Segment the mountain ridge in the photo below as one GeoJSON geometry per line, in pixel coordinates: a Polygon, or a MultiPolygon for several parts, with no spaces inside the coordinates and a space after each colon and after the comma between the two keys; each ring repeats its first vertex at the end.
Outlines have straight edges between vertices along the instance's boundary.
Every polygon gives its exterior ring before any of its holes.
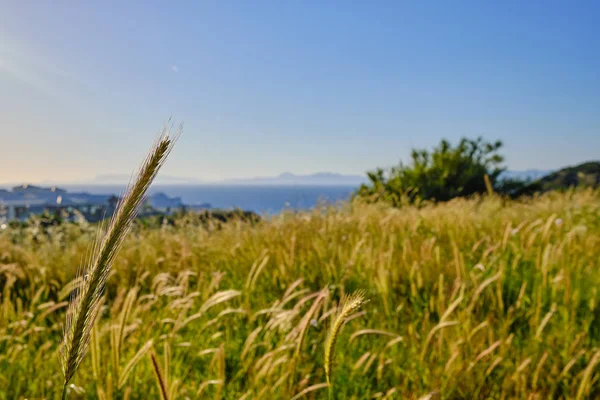
{"type": "MultiPolygon", "coordinates": [[[[366,175],[345,174],[325,171],[308,174],[297,174],[287,171],[274,176],[268,176],[244,178],[232,178],[214,181],[204,180],[197,178],[166,175],[158,175],[154,184],[163,185],[288,185],[325,185],[358,186],[369,181],[366,175]]],[[[126,174],[111,173],[113,174],[100,174],[88,181],[68,182],[59,182],[44,180],[39,184],[46,185],[71,185],[75,184],[96,185],[126,185],[130,180],[130,176],[126,174]]],[[[533,182],[560,170],[540,169],[528,169],[524,170],[507,170],[500,175],[501,179],[511,179],[522,180],[526,182],[533,182]]],[[[7,187],[16,185],[2,184],[1,187],[7,187]]]]}
{"type": "Polygon", "coordinates": [[[519,190],[515,194],[516,196],[529,195],[536,193],[541,193],[553,190],[564,190],[573,187],[587,187],[596,188],[600,187],[600,161],[589,161],[572,166],[568,166],[544,176],[530,183],[519,190]]]}
{"type": "Polygon", "coordinates": [[[355,175],[349,175],[331,172],[319,172],[311,174],[296,174],[289,172],[284,172],[276,176],[268,177],[242,178],[229,179],[218,182],[221,184],[275,184],[318,185],[360,185],[368,180],[367,176],[355,175]]]}

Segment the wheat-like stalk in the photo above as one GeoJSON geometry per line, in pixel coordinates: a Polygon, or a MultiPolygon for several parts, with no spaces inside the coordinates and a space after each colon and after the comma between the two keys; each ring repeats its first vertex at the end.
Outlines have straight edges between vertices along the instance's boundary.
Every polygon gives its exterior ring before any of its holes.
{"type": "Polygon", "coordinates": [[[157,384],[159,388],[161,400],[169,400],[168,388],[165,375],[162,371],[158,362],[156,354],[152,350],[150,353],[150,357],[154,373],[156,378],[157,384]]]}
{"type": "Polygon", "coordinates": [[[81,273],[80,286],[71,299],[67,316],[63,342],[61,346],[61,366],[64,374],[63,399],[66,395],[66,387],[81,363],[89,347],[92,328],[100,308],[100,302],[111,267],[118,250],[131,226],[143,201],[149,187],[174,145],[181,131],[181,127],[172,133],[172,125],[166,125],[162,130],[146,158],[131,181],[110,222],[106,233],[102,239],[98,236],[91,254],[91,261],[81,273]]]}
{"type": "Polygon", "coordinates": [[[365,291],[359,290],[341,300],[339,310],[331,326],[330,332],[325,344],[325,369],[327,382],[330,386],[329,392],[331,398],[331,372],[332,372],[335,355],[335,347],[337,340],[345,321],[351,314],[362,306],[366,302],[365,297],[365,291]]]}

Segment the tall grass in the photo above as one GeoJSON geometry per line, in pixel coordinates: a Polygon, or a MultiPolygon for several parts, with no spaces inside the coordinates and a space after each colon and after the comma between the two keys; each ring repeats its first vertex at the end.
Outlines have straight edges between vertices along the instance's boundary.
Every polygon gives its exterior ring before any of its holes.
{"type": "MultiPolygon", "coordinates": [[[[237,222],[216,226],[197,224],[192,216],[182,217],[172,224],[150,229],[135,222],[108,274],[104,294],[90,338],[90,357],[84,357],[67,387],[70,398],[129,399],[168,398],[281,399],[325,399],[327,375],[324,349],[338,318],[342,297],[363,289],[369,301],[352,314],[338,334],[335,368],[328,368],[337,398],[357,399],[380,398],[600,398],[600,309],[597,302],[600,283],[600,192],[578,190],[517,202],[492,196],[399,210],[376,205],[346,204],[339,208],[324,208],[306,213],[286,213],[253,225],[237,222]],[[156,365],[164,384],[157,384],[156,365]],[[147,357],[154,350],[154,363],[147,357]]],[[[64,378],[56,358],[70,293],[78,284],[70,266],[78,264],[95,238],[95,226],[69,224],[60,226],[1,231],[0,235],[0,398],[60,398],[64,378]]]]}
{"type": "MultiPolygon", "coordinates": [[[[101,237],[101,226],[90,256],[91,260],[88,266],[84,267],[78,278],[81,282],[72,296],[67,314],[67,321],[61,349],[61,365],[64,376],[62,398],[65,398],[68,384],[79,367],[89,347],[93,327],[99,312],[106,281],[109,275],[113,261],[122,243],[134,220],[148,189],[175,143],[179,130],[174,136],[170,134],[169,128],[165,126],[118,205],[105,234],[101,237]]],[[[122,325],[116,342],[120,344],[123,332],[122,325]]],[[[114,353],[118,355],[118,347],[114,353]]]]}
{"type": "Polygon", "coordinates": [[[333,321],[325,344],[324,359],[324,363],[325,373],[329,389],[330,398],[333,398],[332,375],[337,340],[341,332],[342,326],[352,314],[362,306],[365,302],[364,292],[360,290],[351,295],[343,298],[340,304],[338,313],[333,321]]]}

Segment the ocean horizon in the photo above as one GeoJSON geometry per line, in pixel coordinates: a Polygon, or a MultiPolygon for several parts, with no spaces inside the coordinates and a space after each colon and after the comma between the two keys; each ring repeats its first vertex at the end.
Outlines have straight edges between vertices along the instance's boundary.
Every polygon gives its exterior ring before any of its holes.
{"type": "MultiPolygon", "coordinates": [[[[212,208],[224,209],[238,208],[263,214],[277,214],[287,209],[298,210],[308,210],[323,202],[328,203],[334,203],[349,199],[351,195],[358,187],[354,185],[234,185],[216,184],[157,184],[150,187],[148,194],[163,193],[170,197],[180,197],[185,205],[196,206],[208,203],[212,208]]],[[[65,184],[56,186],[71,192],[86,192],[92,194],[121,194],[125,189],[125,185],[111,184],[65,184]]],[[[2,186],[8,188],[7,184],[2,186]]],[[[44,184],[39,186],[49,186],[44,184]]]]}

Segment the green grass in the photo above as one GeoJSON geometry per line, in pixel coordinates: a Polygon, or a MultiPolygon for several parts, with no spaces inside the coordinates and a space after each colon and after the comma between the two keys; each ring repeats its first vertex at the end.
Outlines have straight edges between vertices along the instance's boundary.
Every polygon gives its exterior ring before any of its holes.
{"type": "MultiPolygon", "coordinates": [[[[67,398],[142,399],[165,397],[172,399],[198,398],[255,399],[327,399],[324,348],[341,297],[363,289],[368,302],[350,316],[338,337],[331,379],[335,399],[416,398],[438,391],[442,398],[600,398],[600,309],[597,302],[600,283],[600,191],[580,191],[550,193],[530,201],[506,201],[495,197],[461,200],[423,208],[393,209],[377,205],[346,204],[340,209],[320,209],[310,213],[285,214],[254,224],[234,222],[219,226],[197,225],[183,217],[174,224],[151,228],[136,224],[115,259],[98,320],[92,332],[90,350],[70,382],[67,398]],[[157,383],[156,367],[163,382],[157,383]]],[[[77,267],[82,264],[95,237],[95,226],[67,224],[58,226],[0,230],[0,399],[60,398],[63,381],[58,352],[63,335],[65,314],[77,267]]]]}

